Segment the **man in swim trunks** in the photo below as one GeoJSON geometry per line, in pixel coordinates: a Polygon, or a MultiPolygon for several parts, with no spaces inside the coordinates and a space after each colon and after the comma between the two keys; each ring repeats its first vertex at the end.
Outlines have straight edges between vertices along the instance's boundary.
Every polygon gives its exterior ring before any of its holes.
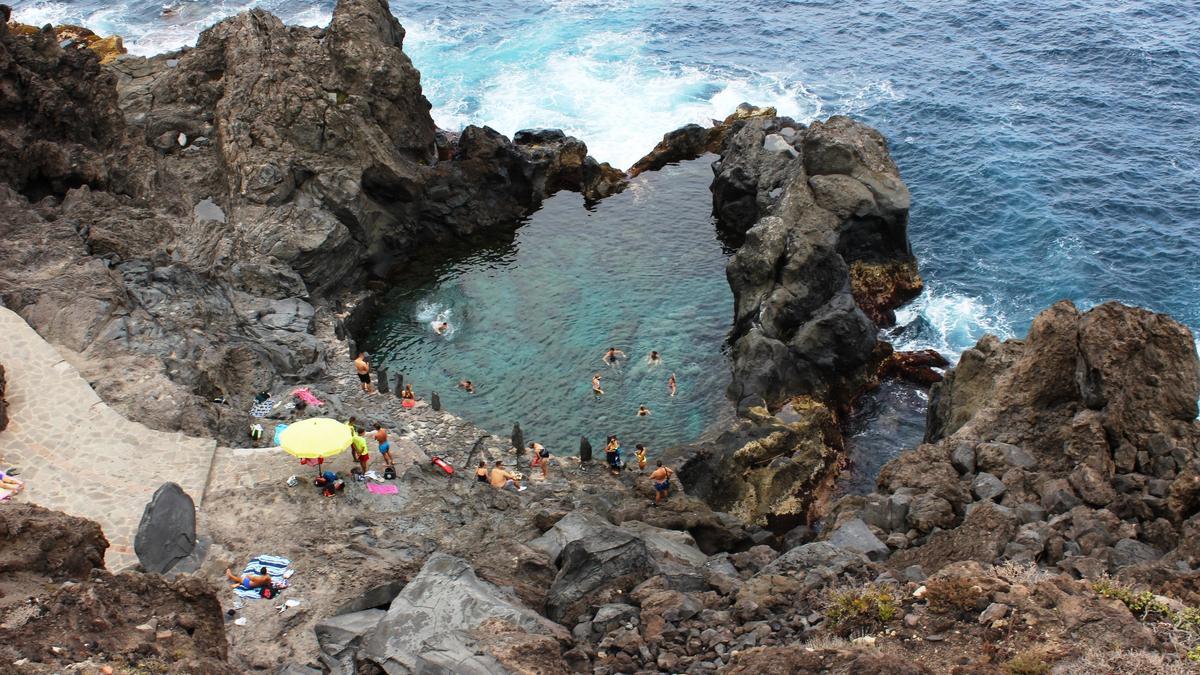
{"type": "Polygon", "coordinates": [[[356,427],[352,435],[351,450],[354,460],[358,462],[363,473],[366,474],[369,458],[367,446],[362,427],[356,427]]]}
{"type": "Polygon", "coordinates": [[[509,487],[513,487],[518,491],[524,491],[526,488],[520,485],[519,479],[505,468],[502,460],[496,460],[495,465],[488,476],[490,484],[497,489],[504,489],[509,487]]]}
{"type": "Polygon", "coordinates": [[[673,474],[673,470],[663,466],[662,460],[656,462],[657,468],[650,475],[655,491],[655,505],[669,496],[670,478],[673,474]]]}
{"type": "Polygon", "coordinates": [[[363,391],[368,394],[373,394],[370,379],[370,367],[366,360],[364,352],[359,352],[354,362],[357,374],[363,391]]]}
{"type": "Polygon", "coordinates": [[[242,588],[248,590],[270,586],[272,582],[271,578],[266,567],[262,567],[258,575],[254,575],[248,574],[240,576],[234,575],[228,567],[226,571],[227,578],[234,583],[233,586],[242,588]]]}
{"type": "Polygon", "coordinates": [[[626,357],[625,353],[619,350],[614,347],[610,347],[605,354],[603,358],[604,363],[612,367],[617,367],[619,359],[626,357]]]}
{"type": "Polygon", "coordinates": [[[390,453],[390,444],[387,431],[380,422],[376,422],[374,426],[375,430],[374,437],[378,445],[379,451],[381,456],[385,462],[385,465],[395,468],[395,464],[390,453]]]}
{"type": "Polygon", "coordinates": [[[600,373],[596,373],[592,379],[592,389],[595,396],[598,397],[605,395],[600,385],[601,377],[600,373]]]}

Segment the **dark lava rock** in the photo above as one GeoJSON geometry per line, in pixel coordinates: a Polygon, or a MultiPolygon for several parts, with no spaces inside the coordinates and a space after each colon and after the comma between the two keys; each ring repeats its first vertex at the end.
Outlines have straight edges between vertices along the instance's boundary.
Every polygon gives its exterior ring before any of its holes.
{"type": "Polygon", "coordinates": [[[135,536],[134,546],[139,562],[145,571],[155,573],[166,573],[177,563],[191,555],[196,545],[196,517],[194,501],[177,484],[168,482],[161,485],[145,508],[135,536]]]}

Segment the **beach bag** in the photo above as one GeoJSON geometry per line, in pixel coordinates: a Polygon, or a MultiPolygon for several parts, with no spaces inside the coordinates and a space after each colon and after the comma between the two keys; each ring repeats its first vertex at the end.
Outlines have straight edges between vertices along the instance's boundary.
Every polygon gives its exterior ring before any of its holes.
{"type": "Polygon", "coordinates": [[[396,473],[393,467],[389,466],[384,469],[384,478],[387,480],[394,480],[396,477],[396,473]]]}
{"type": "Polygon", "coordinates": [[[261,424],[255,424],[250,427],[249,434],[251,439],[255,440],[259,440],[263,437],[264,430],[261,424]]]}

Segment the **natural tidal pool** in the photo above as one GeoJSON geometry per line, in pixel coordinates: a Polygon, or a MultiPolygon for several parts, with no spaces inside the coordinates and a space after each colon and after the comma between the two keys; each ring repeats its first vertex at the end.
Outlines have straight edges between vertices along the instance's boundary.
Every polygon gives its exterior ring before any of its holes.
{"type": "Polygon", "coordinates": [[[514,232],[481,241],[404,272],[396,288],[387,294],[367,342],[374,367],[402,373],[421,399],[437,391],[445,408],[492,432],[506,436],[514,422],[520,423],[527,441],[539,441],[557,455],[576,453],[581,435],[587,436],[599,455],[606,434],[618,434],[628,460],[636,443],[644,443],[652,453],[691,441],[732,418],[733,410],[724,393],[730,379],[726,343],[734,302],[723,271],[729,255],[717,237],[711,213],[711,156],[641,175],[623,192],[586,209],[581,195],[563,192],[551,197],[514,232]],[[601,360],[609,346],[625,352],[627,358],[615,369],[601,360]],[[600,372],[604,396],[593,395],[591,377],[600,372]],[[444,336],[433,330],[439,315],[450,327],[444,336]],[[669,396],[668,379],[674,372],[678,381],[677,395],[669,396]],[[662,365],[646,364],[652,349],[662,354],[662,365]],[[474,395],[456,387],[464,379],[477,386],[474,395]],[[652,411],[646,418],[636,415],[641,404],[652,411]]]}

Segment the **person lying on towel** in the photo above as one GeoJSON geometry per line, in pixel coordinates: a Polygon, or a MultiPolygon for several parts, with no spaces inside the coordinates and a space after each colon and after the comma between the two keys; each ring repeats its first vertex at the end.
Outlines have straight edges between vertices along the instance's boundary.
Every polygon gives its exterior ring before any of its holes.
{"type": "Polygon", "coordinates": [[[246,574],[241,576],[234,575],[228,567],[226,570],[226,575],[229,580],[234,582],[234,587],[240,587],[247,590],[264,587],[268,587],[273,583],[266,567],[261,567],[259,575],[246,574]]]}

